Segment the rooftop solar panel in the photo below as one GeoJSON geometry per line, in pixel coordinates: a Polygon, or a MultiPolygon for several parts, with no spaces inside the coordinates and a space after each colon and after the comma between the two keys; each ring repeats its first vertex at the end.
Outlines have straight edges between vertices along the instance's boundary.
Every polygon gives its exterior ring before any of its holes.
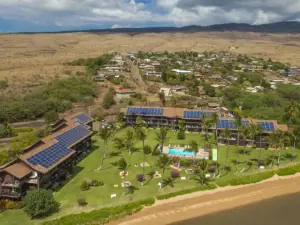
{"type": "Polygon", "coordinates": [[[56,138],[58,142],[55,144],[36,154],[28,159],[28,160],[31,164],[36,165],[38,164],[46,168],[48,168],[64,157],[72,152],[72,149],[69,148],[70,145],[83,138],[87,136],[90,132],[84,125],[80,125],[75,127],[56,137],[56,138]]]}
{"type": "Polygon", "coordinates": [[[184,111],[184,118],[197,119],[202,118],[203,116],[203,115],[207,117],[211,117],[212,113],[213,112],[209,112],[195,111],[184,111]]]}
{"type": "Polygon", "coordinates": [[[84,114],[82,114],[75,117],[75,118],[81,122],[82,123],[86,123],[92,120],[93,119],[88,116],[84,114]]]}
{"type": "Polygon", "coordinates": [[[274,123],[272,122],[257,122],[257,123],[263,130],[268,131],[270,132],[275,130],[274,123]]]}
{"type": "Polygon", "coordinates": [[[163,109],[159,108],[139,108],[129,107],[127,110],[127,114],[131,114],[144,115],[163,115],[163,109]]]}
{"type": "MultiPolygon", "coordinates": [[[[217,125],[218,128],[222,129],[226,128],[231,129],[236,129],[236,124],[234,120],[218,120],[217,125]]],[[[242,125],[247,126],[249,125],[249,121],[242,121],[242,125]]]]}

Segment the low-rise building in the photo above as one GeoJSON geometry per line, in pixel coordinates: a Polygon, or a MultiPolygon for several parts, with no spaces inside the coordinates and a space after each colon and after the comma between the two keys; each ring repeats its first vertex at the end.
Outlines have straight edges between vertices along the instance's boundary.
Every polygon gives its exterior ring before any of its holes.
{"type": "Polygon", "coordinates": [[[134,95],[136,94],[136,92],[129,89],[117,88],[119,89],[115,89],[117,99],[130,98],[134,95]]]}
{"type": "Polygon", "coordinates": [[[92,125],[93,119],[84,114],[73,114],[59,121],[53,126],[53,130],[49,136],[43,138],[36,143],[23,150],[22,154],[15,160],[7,164],[0,166],[0,198],[15,199],[20,199],[26,194],[27,190],[34,188],[47,188],[54,189],[60,185],[66,179],[71,176],[72,170],[72,166],[81,160],[91,149],[92,144],[91,139],[93,133],[91,129],[92,125]]]}

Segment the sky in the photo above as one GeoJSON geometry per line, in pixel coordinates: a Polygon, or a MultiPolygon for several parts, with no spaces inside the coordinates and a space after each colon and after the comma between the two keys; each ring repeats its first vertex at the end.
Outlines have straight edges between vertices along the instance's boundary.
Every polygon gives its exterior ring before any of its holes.
{"type": "Polygon", "coordinates": [[[0,32],[23,32],[54,31],[109,28],[134,27],[175,26],[198,25],[208,25],[224,23],[239,23],[260,24],[283,21],[300,20],[300,0],[0,0],[0,32]]]}

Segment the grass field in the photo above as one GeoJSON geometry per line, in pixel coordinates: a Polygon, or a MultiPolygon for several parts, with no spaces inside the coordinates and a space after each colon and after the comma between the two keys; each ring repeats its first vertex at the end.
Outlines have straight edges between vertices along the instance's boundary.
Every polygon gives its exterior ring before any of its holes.
{"type": "MultiPolygon", "coordinates": [[[[120,159],[120,156],[106,159],[103,167],[99,172],[97,169],[101,163],[101,158],[103,154],[103,142],[99,137],[95,136],[94,141],[95,150],[74,168],[76,173],[70,181],[54,194],[57,201],[61,204],[59,212],[47,218],[48,221],[68,214],[81,212],[130,202],[180,190],[197,186],[197,182],[193,180],[182,181],[178,179],[174,182],[174,187],[167,186],[162,189],[158,188],[157,183],[161,180],[147,178],[146,184],[143,187],[136,179],[136,175],[142,172],[142,166],[136,167],[133,165],[142,163],[143,155],[139,152],[129,155],[126,150],[122,153],[127,162],[130,165],[128,179],[136,189],[133,194],[128,194],[124,197],[122,196],[123,190],[121,186],[122,179],[119,175],[120,170],[110,164],[120,159]],[[100,187],[96,187],[87,191],[81,191],[80,187],[83,181],[94,179],[104,181],[104,186],[100,187]],[[77,205],[77,201],[81,196],[87,199],[88,205],[82,208],[77,205]],[[117,193],[117,198],[111,200],[109,195],[117,193]],[[115,188],[115,183],[120,186],[115,188]]],[[[9,225],[20,224],[21,220],[23,225],[40,223],[40,221],[30,221],[28,217],[21,211],[6,211],[0,215],[0,225],[9,225]]],[[[188,144],[191,140],[195,140],[202,146],[205,142],[202,135],[198,133],[186,133],[186,140],[177,140],[176,135],[172,130],[169,134],[169,143],[176,144],[188,144]]],[[[235,176],[235,166],[233,161],[236,157],[235,152],[236,147],[231,146],[229,150],[229,160],[232,171],[220,179],[229,179],[235,176]]],[[[150,166],[146,168],[146,174],[154,170],[160,171],[156,166],[157,156],[148,155],[146,160],[150,166]]],[[[149,128],[146,144],[149,144],[153,149],[156,145],[155,136],[155,130],[149,128]]],[[[221,164],[224,163],[226,152],[226,146],[221,146],[219,155],[221,164]]],[[[245,156],[250,159],[256,159],[259,153],[259,149],[253,149],[251,155],[245,156]]],[[[289,163],[289,158],[283,156],[292,150],[284,150],[281,164],[289,163]]],[[[273,152],[263,149],[263,159],[268,158],[273,152]]],[[[108,153],[116,150],[110,142],[108,149],[108,153]]],[[[249,170],[247,174],[257,171],[254,164],[249,170]]],[[[122,136],[126,130],[121,130],[116,136],[122,136]]],[[[170,177],[170,168],[165,173],[166,178],[170,177]]],[[[141,147],[141,142],[136,140],[136,147],[141,147]]],[[[297,156],[297,160],[299,160],[300,152],[296,150],[297,156]]],[[[183,171],[181,176],[187,176],[183,171]]],[[[239,167],[243,167],[242,162],[239,167]]]]}

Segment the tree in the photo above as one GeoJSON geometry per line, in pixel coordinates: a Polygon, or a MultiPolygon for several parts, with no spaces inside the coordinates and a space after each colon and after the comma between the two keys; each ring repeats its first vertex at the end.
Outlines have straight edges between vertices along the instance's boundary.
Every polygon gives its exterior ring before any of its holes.
{"type": "Polygon", "coordinates": [[[167,69],[163,69],[161,78],[162,78],[163,81],[166,82],[168,81],[168,74],[166,70],[167,69]]]}
{"type": "Polygon", "coordinates": [[[24,199],[23,201],[24,205],[24,211],[32,218],[37,218],[42,217],[47,215],[51,212],[56,208],[58,207],[58,204],[55,200],[51,191],[43,189],[35,189],[27,192],[27,194],[24,199]]]}
{"type": "Polygon", "coordinates": [[[102,168],[104,160],[106,157],[108,143],[109,139],[112,135],[114,131],[113,127],[105,126],[106,127],[100,128],[100,129],[98,133],[98,134],[100,137],[104,142],[104,152],[101,162],[101,166],[97,169],[100,170],[102,168]]]}
{"type": "Polygon", "coordinates": [[[120,159],[120,160],[114,163],[113,164],[117,166],[120,171],[124,173],[123,176],[124,187],[123,196],[125,196],[126,184],[125,186],[126,182],[126,176],[128,168],[129,167],[125,159],[123,158],[120,159]]]}
{"type": "MultiPolygon", "coordinates": [[[[147,137],[145,128],[144,127],[140,127],[138,124],[136,127],[135,125],[135,130],[136,136],[138,140],[142,141],[142,145],[143,159],[143,168],[142,166],[143,171],[143,175],[145,178],[145,154],[146,156],[145,151],[145,141],[147,137]]],[[[142,183],[143,186],[144,182],[144,180],[142,183]]]]}
{"type": "Polygon", "coordinates": [[[191,140],[189,144],[189,148],[185,149],[184,151],[192,152],[194,155],[194,164],[196,160],[196,155],[197,155],[199,151],[199,147],[197,142],[193,140],[191,140]]]}
{"type": "Polygon", "coordinates": [[[218,125],[219,115],[217,113],[213,113],[211,119],[211,121],[214,125],[215,123],[215,140],[217,152],[217,161],[216,163],[217,167],[217,171],[218,169],[218,162],[219,150],[218,135],[218,125]]]}
{"type": "Polygon", "coordinates": [[[202,127],[205,133],[205,140],[208,141],[208,133],[209,129],[211,126],[213,122],[212,120],[206,117],[205,118],[205,114],[203,114],[202,119],[202,127]]]}
{"type": "Polygon", "coordinates": [[[48,126],[55,123],[55,122],[59,120],[59,116],[57,112],[53,110],[51,111],[50,111],[46,113],[45,114],[44,119],[45,117],[45,121],[47,125],[48,126]]]}
{"type": "Polygon", "coordinates": [[[256,125],[255,129],[257,130],[253,131],[258,135],[259,135],[259,154],[257,164],[257,168],[259,168],[261,162],[259,161],[261,161],[262,149],[262,136],[263,130],[261,126],[260,125],[256,125]]]}
{"type": "Polygon", "coordinates": [[[178,124],[179,130],[177,134],[177,138],[180,140],[186,139],[185,138],[185,134],[186,122],[183,120],[179,120],[178,124]]]}
{"type": "Polygon", "coordinates": [[[243,138],[244,142],[243,155],[244,160],[243,160],[245,165],[241,171],[241,173],[243,173],[245,169],[246,163],[247,165],[245,157],[246,153],[246,148],[247,140],[251,135],[250,136],[250,131],[249,127],[245,126],[241,126],[240,131],[240,137],[243,138]]]}
{"type": "Polygon", "coordinates": [[[2,124],[4,125],[0,125],[0,138],[6,138],[14,136],[14,132],[15,133],[11,125],[7,123],[2,124]]]}
{"type": "Polygon", "coordinates": [[[109,91],[104,97],[103,103],[103,107],[106,109],[110,109],[109,108],[116,103],[114,99],[114,95],[112,91],[109,91]]]}
{"type": "Polygon", "coordinates": [[[166,103],[165,94],[163,91],[158,93],[159,97],[160,100],[163,106],[165,106],[166,103]]]}
{"type": "MultiPolygon", "coordinates": [[[[170,165],[171,161],[169,157],[166,155],[164,154],[160,156],[157,162],[157,166],[162,169],[161,183],[162,185],[163,180],[166,167],[170,165]]],[[[161,185],[160,187],[162,187],[161,185]]]]}
{"type": "Polygon", "coordinates": [[[295,102],[297,101],[291,100],[290,103],[286,109],[285,107],[284,113],[283,120],[287,122],[292,123],[294,122],[299,118],[300,114],[300,110],[299,105],[295,102]]]}
{"type": "Polygon", "coordinates": [[[197,180],[201,185],[208,184],[208,178],[206,176],[208,165],[207,161],[204,159],[201,160],[197,162],[199,163],[195,164],[194,169],[195,173],[197,176],[196,180],[197,180]]]}
{"type": "Polygon", "coordinates": [[[126,130],[126,131],[124,139],[124,146],[127,151],[128,149],[129,154],[133,154],[132,153],[134,149],[134,131],[133,129],[130,129],[126,130]]]}
{"type": "Polygon", "coordinates": [[[300,126],[298,125],[297,125],[292,129],[290,130],[289,134],[293,141],[292,140],[293,144],[292,143],[293,149],[292,157],[291,161],[293,162],[295,158],[294,150],[295,152],[297,142],[299,142],[300,136],[300,126]]]}
{"type": "Polygon", "coordinates": [[[163,147],[165,143],[168,139],[168,129],[164,127],[161,127],[158,132],[156,132],[155,140],[159,142],[160,146],[160,151],[162,154],[163,148],[163,147]]]}
{"type": "Polygon", "coordinates": [[[204,83],[203,86],[203,88],[207,95],[211,97],[215,97],[216,95],[215,89],[209,84],[208,83],[204,83]]]}
{"type": "Polygon", "coordinates": [[[222,138],[224,138],[226,141],[226,147],[227,145],[226,152],[226,156],[224,164],[222,171],[225,171],[223,170],[227,167],[228,163],[229,149],[229,141],[231,137],[231,130],[230,130],[227,128],[223,130],[221,134],[222,138]]]}

